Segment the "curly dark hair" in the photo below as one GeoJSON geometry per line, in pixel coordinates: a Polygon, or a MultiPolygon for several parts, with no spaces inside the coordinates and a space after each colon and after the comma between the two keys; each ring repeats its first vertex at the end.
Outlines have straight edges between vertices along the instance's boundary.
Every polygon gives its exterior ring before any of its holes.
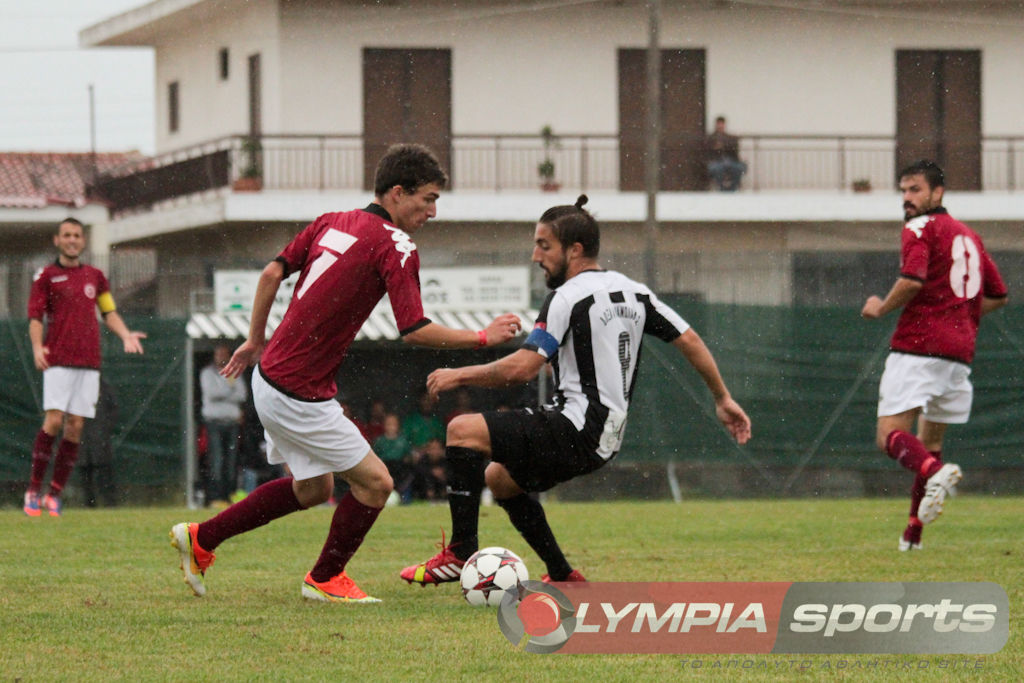
{"type": "Polygon", "coordinates": [[[574,205],[561,205],[549,208],[541,216],[538,222],[550,225],[555,236],[565,248],[579,242],[583,248],[583,256],[587,258],[595,258],[599,255],[600,243],[600,233],[598,224],[590,212],[582,208],[588,201],[587,195],[581,194],[574,205]]]}

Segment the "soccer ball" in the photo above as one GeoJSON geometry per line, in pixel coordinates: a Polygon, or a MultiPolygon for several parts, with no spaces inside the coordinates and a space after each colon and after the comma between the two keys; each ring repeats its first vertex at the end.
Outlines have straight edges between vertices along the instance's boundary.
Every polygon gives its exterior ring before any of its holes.
{"type": "Polygon", "coordinates": [[[466,562],[462,570],[461,579],[462,593],[468,603],[474,606],[499,606],[507,590],[520,588],[521,583],[529,579],[529,574],[525,564],[520,557],[510,550],[500,547],[489,547],[480,550],[472,555],[466,562]]]}

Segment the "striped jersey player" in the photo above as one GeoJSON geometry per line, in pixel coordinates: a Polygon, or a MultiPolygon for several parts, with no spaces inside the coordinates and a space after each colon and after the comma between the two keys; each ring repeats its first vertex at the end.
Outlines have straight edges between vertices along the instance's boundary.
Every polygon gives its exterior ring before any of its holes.
{"type": "Polygon", "coordinates": [[[621,448],[645,333],[674,345],[699,373],[714,397],[717,417],[741,445],[750,438],[750,419],[730,395],[711,354],[695,330],[644,286],[619,273],[603,270],[598,262],[600,236],[597,221],[582,207],[588,199],[583,194],[574,205],[556,206],[543,213],[535,229],[533,259],[542,268],[550,291],[534,328],[521,349],[490,364],[435,370],[428,378],[428,390],[435,394],[463,386],[502,387],[531,380],[550,362],[557,386],[552,404],[541,408],[459,415],[448,424],[446,456],[449,464],[449,501],[453,532],[449,544],[428,561],[402,569],[400,576],[410,583],[434,584],[456,580],[465,561],[478,547],[478,519],[481,490],[486,483],[514,526],[547,565],[546,581],[583,581],[582,573],[570,565],[555,539],[539,501],[530,495],[600,468],[612,459],[621,448]]]}

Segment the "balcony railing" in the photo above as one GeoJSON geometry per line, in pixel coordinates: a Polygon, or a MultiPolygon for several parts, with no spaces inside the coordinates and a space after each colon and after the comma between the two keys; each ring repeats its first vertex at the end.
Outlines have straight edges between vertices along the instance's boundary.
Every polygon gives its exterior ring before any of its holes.
{"type": "MultiPolygon", "coordinates": [[[[159,156],[120,169],[98,180],[97,191],[118,211],[142,208],[172,198],[229,187],[248,169],[261,176],[262,188],[292,190],[363,190],[363,139],[357,135],[266,135],[255,148],[243,135],[224,138],[159,156]]],[[[617,135],[561,134],[555,146],[545,149],[542,137],[534,135],[461,135],[452,137],[450,173],[454,190],[491,192],[537,190],[541,186],[537,168],[547,157],[555,164],[555,180],[563,189],[584,191],[620,189],[619,139],[617,135]]],[[[892,137],[871,136],[741,135],[740,155],[748,165],[742,191],[809,190],[848,191],[856,180],[867,180],[876,190],[895,186],[896,143],[892,137]]],[[[982,190],[1009,191],[1024,189],[1024,136],[984,138],[981,151],[982,190]]]]}

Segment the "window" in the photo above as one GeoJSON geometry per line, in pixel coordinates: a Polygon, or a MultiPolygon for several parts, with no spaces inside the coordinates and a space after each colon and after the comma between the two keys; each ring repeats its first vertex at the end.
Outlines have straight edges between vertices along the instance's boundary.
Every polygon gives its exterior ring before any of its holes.
{"type": "Polygon", "coordinates": [[[221,81],[226,81],[229,77],[229,52],[228,48],[221,48],[218,53],[219,75],[221,81]]]}
{"type": "Polygon", "coordinates": [[[170,133],[176,133],[179,129],[179,82],[175,81],[168,84],[168,128],[170,133]]]}

